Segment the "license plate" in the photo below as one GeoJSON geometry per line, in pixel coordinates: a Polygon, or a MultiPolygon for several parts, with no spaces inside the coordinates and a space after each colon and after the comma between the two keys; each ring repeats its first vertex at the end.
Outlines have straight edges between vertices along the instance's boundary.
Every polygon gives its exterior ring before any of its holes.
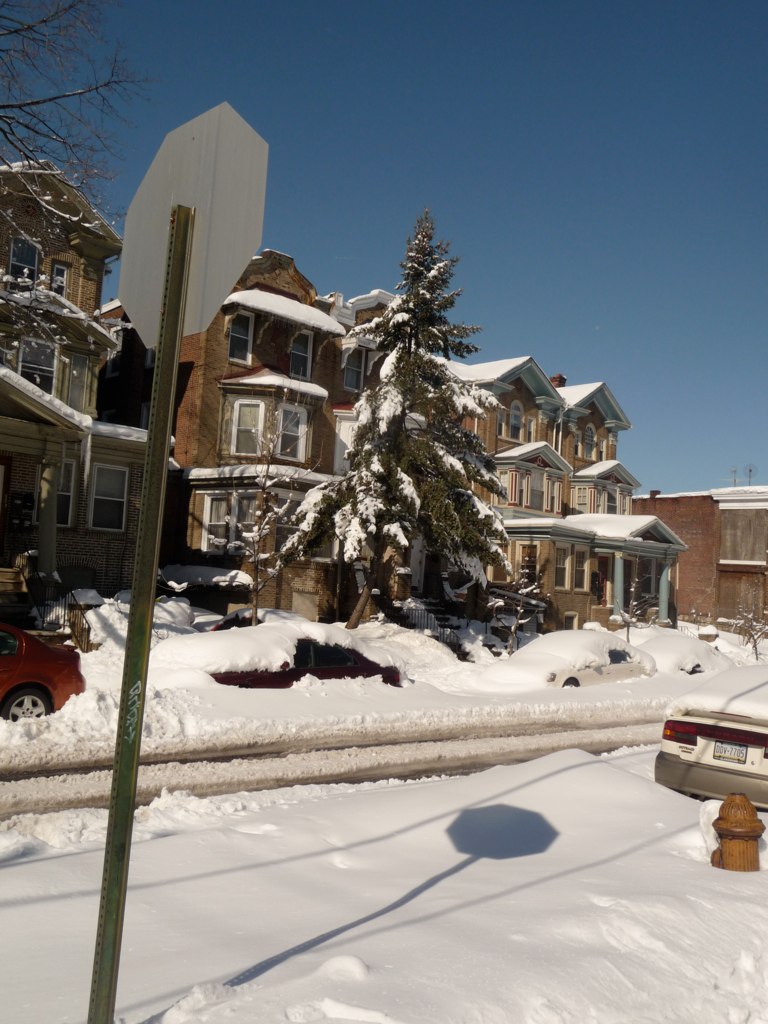
{"type": "Polygon", "coordinates": [[[714,759],[735,763],[746,764],[748,746],[743,744],[734,743],[722,741],[716,741],[714,749],[714,759]]]}

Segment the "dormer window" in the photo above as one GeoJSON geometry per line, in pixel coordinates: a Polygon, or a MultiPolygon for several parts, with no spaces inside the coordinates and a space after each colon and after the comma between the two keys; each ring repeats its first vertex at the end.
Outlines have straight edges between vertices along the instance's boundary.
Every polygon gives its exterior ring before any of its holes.
{"type": "Polygon", "coordinates": [[[519,441],[522,437],[523,421],[523,409],[521,403],[516,401],[511,403],[509,413],[509,435],[511,439],[519,441]]]}
{"type": "Polygon", "coordinates": [[[292,340],[290,352],[290,375],[295,378],[305,380],[310,379],[312,343],[312,334],[302,332],[292,340]]]}
{"type": "Polygon", "coordinates": [[[37,246],[23,238],[18,237],[13,239],[11,247],[9,267],[9,273],[17,284],[29,282],[29,288],[34,285],[38,276],[39,250],[37,246]]]}
{"type": "Polygon", "coordinates": [[[584,458],[592,460],[595,458],[596,450],[596,435],[595,428],[590,424],[585,428],[584,435],[584,458]]]}
{"type": "Polygon", "coordinates": [[[253,330],[253,317],[248,314],[239,313],[234,316],[230,322],[229,331],[229,352],[228,357],[230,361],[250,364],[253,330]]]}

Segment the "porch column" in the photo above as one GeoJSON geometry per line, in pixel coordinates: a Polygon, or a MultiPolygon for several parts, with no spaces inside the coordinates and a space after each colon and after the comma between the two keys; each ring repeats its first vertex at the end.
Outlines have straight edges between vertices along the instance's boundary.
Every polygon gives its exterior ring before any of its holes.
{"type": "Polygon", "coordinates": [[[622,553],[616,552],[614,556],[613,589],[613,615],[619,617],[623,609],[624,595],[624,562],[622,553]]]}
{"type": "Polygon", "coordinates": [[[59,462],[46,455],[41,462],[40,490],[38,510],[38,572],[52,574],[56,569],[56,530],[59,462]]]}
{"type": "Polygon", "coordinates": [[[670,573],[671,567],[670,563],[664,562],[662,564],[658,588],[659,612],[659,622],[663,624],[669,622],[670,573]]]}

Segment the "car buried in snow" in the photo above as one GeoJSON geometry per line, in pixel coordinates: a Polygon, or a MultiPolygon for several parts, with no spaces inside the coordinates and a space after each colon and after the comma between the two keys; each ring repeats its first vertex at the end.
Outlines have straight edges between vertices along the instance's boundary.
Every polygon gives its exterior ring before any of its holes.
{"type": "Polygon", "coordinates": [[[655,761],[655,778],[658,783],[687,795],[710,799],[724,799],[729,793],[743,793],[758,807],[768,810],[768,665],[730,668],[713,676],[700,687],[681,696],[668,708],[661,739],[661,747],[655,761]]]}
{"type": "Polygon", "coordinates": [[[50,647],[28,632],[9,624],[0,623],[0,717],[13,722],[31,718],[38,718],[59,710],[70,697],[84,692],[85,680],[81,673],[79,653],[73,648],[62,646],[50,647]]]}
{"type": "Polygon", "coordinates": [[[653,658],[628,643],[615,633],[602,630],[564,630],[538,636],[507,658],[497,661],[482,677],[488,683],[495,682],[499,688],[520,690],[544,687],[578,687],[613,681],[618,681],[655,674],[656,668],[653,658]]]}
{"type": "Polygon", "coordinates": [[[388,685],[401,686],[403,682],[399,668],[379,649],[373,650],[342,627],[311,622],[297,616],[271,612],[268,622],[227,630],[213,630],[193,635],[173,637],[164,641],[152,651],[151,669],[189,667],[204,671],[220,684],[247,688],[287,689],[306,677],[324,680],[379,678],[388,685]]]}

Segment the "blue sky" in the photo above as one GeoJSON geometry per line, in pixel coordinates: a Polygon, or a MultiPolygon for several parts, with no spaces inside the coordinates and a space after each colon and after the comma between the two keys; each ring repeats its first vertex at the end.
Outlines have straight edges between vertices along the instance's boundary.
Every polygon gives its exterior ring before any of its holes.
{"type": "Polygon", "coordinates": [[[290,253],[321,294],[339,290],[347,297],[396,284],[406,237],[425,206],[460,260],[454,282],[463,289],[455,318],[482,326],[480,360],[532,355],[549,375],[561,371],[571,384],[606,380],[634,426],[620,438],[619,456],[645,489],[702,490],[746,480],[745,466],[756,465],[752,483],[768,483],[766,385],[768,328],[768,213],[768,5],[764,1],[614,0],[322,2],[130,0],[107,14],[105,28],[139,72],[150,76],[145,98],[125,108],[130,124],[118,126],[123,154],[107,197],[113,208],[125,210],[167,131],[227,100],[271,145],[263,246],[290,253]]]}

